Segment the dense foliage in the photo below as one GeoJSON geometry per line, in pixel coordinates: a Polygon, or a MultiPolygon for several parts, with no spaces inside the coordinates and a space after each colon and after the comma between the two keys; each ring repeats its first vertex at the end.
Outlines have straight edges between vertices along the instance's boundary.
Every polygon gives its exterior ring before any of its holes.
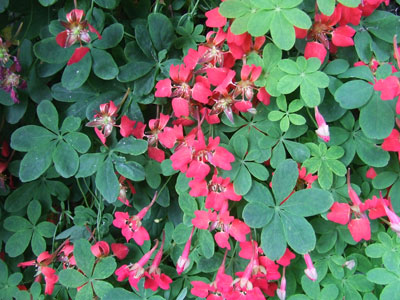
{"type": "Polygon", "coordinates": [[[66,0],[0,0],[0,196],[0,299],[199,299],[365,299],[397,299],[400,289],[400,118],[400,62],[398,1],[366,0],[66,0]]]}

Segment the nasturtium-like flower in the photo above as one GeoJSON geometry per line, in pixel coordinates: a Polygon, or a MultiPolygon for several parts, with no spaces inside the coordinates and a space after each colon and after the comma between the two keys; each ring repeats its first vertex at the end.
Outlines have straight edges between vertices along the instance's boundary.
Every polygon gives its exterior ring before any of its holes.
{"type": "Polygon", "coordinates": [[[72,56],[67,63],[68,65],[76,63],[80,61],[80,60],[91,50],[87,47],[82,46],[82,42],[90,43],[91,39],[88,31],[95,33],[100,40],[102,38],[98,31],[91,25],[85,19],[83,22],[84,11],[79,9],[74,9],[65,16],[68,22],[60,21],[60,22],[66,29],[58,34],[56,37],[57,42],[61,47],[66,48],[70,47],[77,42],[80,42],[80,47],[75,50],[72,56]]]}
{"type": "Polygon", "coordinates": [[[86,126],[90,127],[94,127],[95,132],[103,144],[105,145],[106,139],[111,133],[113,129],[116,125],[116,119],[118,108],[113,101],[108,102],[110,103],[105,103],[100,105],[100,111],[94,117],[93,121],[87,123],[86,126]]]}

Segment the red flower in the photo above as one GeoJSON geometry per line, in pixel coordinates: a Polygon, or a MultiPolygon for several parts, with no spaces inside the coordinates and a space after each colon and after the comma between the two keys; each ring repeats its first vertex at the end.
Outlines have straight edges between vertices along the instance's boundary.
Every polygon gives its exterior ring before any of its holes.
{"type": "Polygon", "coordinates": [[[91,246],[91,250],[92,254],[98,258],[100,258],[108,256],[110,251],[110,248],[107,242],[103,241],[100,241],[95,244],[91,246]]]}
{"type": "Polygon", "coordinates": [[[85,125],[89,127],[94,127],[95,132],[103,144],[105,145],[106,139],[112,132],[114,126],[116,126],[116,119],[118,108],[113,101],[108,102],[110,103],[105,103],[100,105],[100,112],[94,115],[94,120],[85,125]]]}
{"type": "Polygon", "coordinates": [[[122,229],[121,234],[126,238],[127,242],[133,238],[137,244],[141,246],[145,241],[150,239],[149,235],[146,229],[141,226],[141,221],[147,213],[148,211],[155,202],[157,198],[157,192],[153,198],[150,204],[142,209],[138,214],[132,217],[131,218],[127,212],[115,212],[115,218],[113,221],[113,225],[118,228],[122,229]]]}
{"type": "Polygon", "coordinates": [[[117,258],[121,260],[125,258],[128,254],[129,253],[129,249],[126,245],[119,243],[112,243],[111,246],[111,248],[114,254],[117,258]]]}
{"type": "Polygon", "coordinates": [[[145,273],[146,278],[144,286],[145,289],[149,288],[150,289],[154,291],[156,291],[158,287],[159,287],[164,290],[168,290],[170,287],[171,282],[172,284],[172,279],[168,276],[162,273],[159,267],[159,265],[161,261],[165,239],[165,233],[163,230],[163,238],[161,246],[159,250],[153,260],[152,264],[145,273]]]}
{"type": "Polygon", "coordinates": [[[398,152],[399,159],[400,161],[400,134],[398,130],[397,129],[393,129],[391,133],[388,137],[384,139],[384,141],[381,146],[383,150],[388,151],[398,152]]]}
{"type": "Polygon", "coordinates": [[[329,126],[326,124],[325,120],[321,114],[320,114],[317,105],[315,108],[314,106],[315,112],[315,118],[317,122],[318,128],[316,131],[316,132],[318,136],[319,137],[326,142],[329,142],[330,138],[329,126]]]}
{"type": "Polygon", "coordinates": [[[189,254],[190,252],[191,242],[195,227],[192,227],[192,229],[188,240],[185,245],[184,249],[176,264],[176,270],[179,275],[183,272],[189,267],[190,263],[189,254]]]}
{"type": "Polygon", "coordinates": [[[222,16],[219,12],[219,7],[215,8],[206,12],[205,15],[207,18],[206,23],[205,23],[207,27],[214,27],[218,28],[222,27],[226,24],[227,20],[226,18],[222,16]]]}
{"type": "Polygon", "coordinates": [[[68,22],[60,21],[62,25],[67,29],[61,32],[57,35],[56,40],[59,45],[64,48],[70,47],[78,41],[79,41],[81,47],[77,48],[68,62],[68,65],[78,62],[91,50],[87,47],[82,47],[82,42],[90,43],[91,39],[89,35],[89,31],[95,33],[100,40],[102,38],[98,31],[86,21],[81,21],[84,15],[84,11],[79,9],[74,9],[66,15],[66,16],[68,22]]]}
{"type": "Polygon", "coordinates": [[[317,272],[314,266],[311,258],[308,252],[304,255],[304,259],[307,267],[304,271],[306,275],[310,280],[315,281],[316,281],[318,276],[317,273],[317,272]]]}
{"type": "Polygon", "coordinates": [[[305,58],[308,59],[312,57],[314,57],[318,58],[321,62],[321,64],[323,63],[327,54],[327,51],[325,47],[321,43],[317,42],[308,42],[306,45],[304,55],[305,58]]]}
{"type": "Polygon", "coordinates": [[[134,120],[130,120],[125,114],[121,119],[120,130],[120,134],[124,137],[128,137],[132,135],[138,139],[142,139],[144,136],[144,132],[146,125],[141,122],[136,121],[134,120]]]}

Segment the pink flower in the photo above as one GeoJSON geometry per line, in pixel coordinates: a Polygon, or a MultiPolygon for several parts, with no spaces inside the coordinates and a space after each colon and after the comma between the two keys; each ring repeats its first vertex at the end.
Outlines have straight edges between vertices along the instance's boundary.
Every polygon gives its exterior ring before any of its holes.
{"type": "Polygon", "coordinates": [[[214,27],[218,28],[222,27],[226,24],[227,20],[226,18],[222,16],[219,12],[219,7],[215,8],[206,12],[205,15],[207,18],[206,23],[205,23],[207,27],[214,27]]]}
{"type": "Polygon", "coordinates": [[[315,108],[314,106],[315,112],[315,118],[317,122],[318,128],[316,131],[316,132],[318,136],[319,137],[326,142],[329,142],[330,138],[329,127],[326,123],[324,118],[323,117],[320,113],[317,106],[315,108]]]}
{"type": "Polygon", "coordinates": [[[304,259],[307,267],[304,271],[306,275],[310,280],[315,281],[316,281],[318,276],[317,273],[317,272],[314,266],[310,256],[308,252],[307,254],[304,255],[304,259]]]}
{"type": "Polygon", "coordinates": [[[125,258],[128,254],[129,253],[129,249],[126,245],[119,243],[112,243],[111,246],[111,250],[112,248],[113,253],[117,258],[121,260],[125,258]]]}
{"type": "Polygon", "coordinates": [[[149,251],[136,263],[135,264],[123,265],[115,271],[115,275],[117,276],[117,281],[122,281],[128,278],[130,285],[136,289],[137,290],[139,290],[137,285],[140,280],[140,279],[144,277],[145,271],[144,267],[151,257],[158,245],[158,241],[157,239],[156,243],[150,251],[149,251]]]}
{"type": "Polygon", "coordinates": [[[116,126],[116,119],[118,108],[113,101],[108,102],[110,103],[105,103],[100,105],[100,112],[94,115],[94,120],[85,125],[89,127],[94,127],[95,132],[103,144],[105,145],[106,139],[112,132],[114,126],[116,126]]]}
{"type": "Polygon", "coordinates": [[[161,245],[161,246],[153,260],[152,264],[145,273],[146,278],[144,286],[145,289],[149,288],[150,289],[154,291],[156,291],[158,287],[159,287],[164,290],[168,290],[170,287],[171,282],[172,284],[172,280],[170,277],[165,274],[161,273],[161,269],[160,271],[159,265],[161,261],[165,239],[165,233],[163,230],[163,239],[161,245]]]}
{"type": "Polygon", "coordinates": [[[62,25],[67,29],[61,32],[57,35],[56,40],[59,45],[64,48],[70,47],[78,41],[81,45],[81,47],[77,48],[68,62],[68,65],[78,62],[91,50],[87,47],[82,47],[82,41],[86,43],[90,43],[91,39],[89,35],[89,31],[95,33],[100,40],[102,38],[98,31],[86,21],[81,21],[84,15],[84,11],[79,9],[74,9],[66,15],[66,16],[68,22],[60,21],[62,25]]]}
{"type": "Polygon", "coordinates": [[[141,221],[147,213],[148,211],[155,202],[157,198],[157,192],[153,198],[150,204],[142,209],[138,214],[132,217],[131,218],[127,212],[115,212],[115,218],[113,221],[113,225],[118,228],[122,229],[121,234],[126,238],[127,242],[133,238],[137,244],[141,246],[145,241],[150,239],[149,235],[146,229],[142,225],[141,221]]]}
{"type": "Polygon", "coordinates": [[[321,43],[317,42],[308,42],[306,45],[305,50],[304,57],[308,59],[312,57],[315,57],[317,58],[321,61],[321,65],[325,60],[325,58],[327,54],[327,51],[325,47],[321,43]]]}
{"type": "Polygon", "coordinates": [[[192,227],[192,229],[188,240],[185,245],[184,249],[181,256],[179,258],[176,265],[176,270],[179,275],[183,272],[189,267],[190,263],[189,254],[190,252],[191,242],[195,227],[192,227]]]}
{"type": "Polygon", "coordinates": [[[144,136],[144,132],[146,125],[141,122],[136,121],[134,120],[130,120],[125,114],[121,119],[120,129],[120,133],[123,137],[127,137],[131,135],[132,135],[138,139],[142,139],[144,136]]]}
{"type": "Polygon", "coordinates": [[[398,130],[397,129],[393,129],[391,133],[388,137],[384,139],[384,141],[381,146],[383,150],[388,151],[398,152],[399,159],[400,161],[400,134],[398,130]]]}
{"type": "Polygon", "coordinates": [[[104,241],[100,241],[91,246],[91,250],[92,254],[98,258],[100,258],[108,256],[110,251],[110,248],[107,242],[104,241]]]}

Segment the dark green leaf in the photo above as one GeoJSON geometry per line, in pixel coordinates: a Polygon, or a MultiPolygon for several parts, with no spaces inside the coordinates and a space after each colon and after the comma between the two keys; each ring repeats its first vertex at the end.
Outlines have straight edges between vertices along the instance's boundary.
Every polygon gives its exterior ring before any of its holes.
{"type": "Polygon", "coordinates": [[[20,180],[23,182],[31,181],[36,179],[40,177],[49,167],[52,161],[52,155],[54,148],[54,143],[46,143],[35,149],[28,152],[24,157],[21,162],[19,174],[20,180]]]}
{"type": "Polygon", "coordinates": [[[14,149],[18,151],[27,152],[48,143],[53,139],[55,139],[57,136],[46,129],[42,127],[34,125],[28,125],[17,129],[14,131],[11,137],[11,142],[10,146],[14,149]]]}
{"type": "Polygon", "coordinates": [[[174,28],[171,22],[168,17],[163,14],[159,13],[153,13],[148,16],[149,33],[154,46],[158,51],[165,49],[167,50],[170,48],[176,37],[174,32],[174,28]]]}
{"type": "Polygon", "coordinates": [[[96,264],[92,277],[94,279],[105,279],[111,276],[114,272],[117,266],[117,265],[114,258],[110,256],[107,257],[102,259],[96,264]]]}
{"type": "Polygon", "coordinates": [[[361,80],[354,80],[347,82],[337,89],[335,93],[335,100],[340,103],[340,106],[346,109],[350,109],[359,108],[367,103],[371,96],[373,92],[373,86],[366,82],[361,80]]]}
{"type": "Polygon", "coordinates": [[[44,100],[39,104],[37,108],[37,112],[40,122],[46,127],[56,133],[58,132],[58,113],[56,109],[53,104],[49,101],[48,100],[44,100]]]}
{"type": "Polygon", "coordinates": [[[76,270],[72,269],[65,269],[60,271],[59,276],[59,283],[66,287],[71,288],[76,288],[81,286],[87,282],[88,282],[88,278],[86,277],[81,273],[76,270]]]}
{"type": "Polygon", "coordinates": [[[277,260],[282,257],[285,252],[286,248],[286,240],[282,223],[279,214],[275,213],[273,217],[271,222],[266,225],[263,229],[261,235],[261,246],[265,254],[269,259],[273,260],[277,260]]]}
{"type": "Polygon", "coordinates": [[[244,220],[246,224],[252,228],[261,228],[268,224],[271,220],[274,214],[274,209],[260,202],[249,202],[245,207],[242,214],[244,220]]]}
{"type": "Polygon", "coordinates": [[[297,179],[299,175],[297,164],[292,160],[285,160],[277,166],[276,170],[272,178],[272,190],[274,194],[277,205],[288,196],[292,192],[295,185],[296,185],[297,179]]]}
{"type": "Polygon", "coordinates": [[[95,258],[91,251],[91,246],[89,242],[84,239],[80,239],[74,242],[74,256],[76,261],[77,267],[83,271],[83,273],[89,276],[92,274],[95,258]]]}
{"type": "Polygon", "coordinates": [[[94,49],[91,50],[91,53],[93,61],[93,70],[95,74],[95,75],[104,80],[109,80],[113,79],[118,75],[119,71],[118,67],[113,58],[108,52],[94,48],[94,49]]]}
{"type": "Polygon", "coordinates": [[[120,67],[119,73],[117,79],[121,82],[128,82],[133,81],[142,77],[149,73],[150,71],[154,66],[154,64],[150,62],[134,61],[120,67]]]}
{"type": "Polygon", "coordinates": [[[39,201],[35,200],[29,203],[27,210],[27,214],[30,221],[34,226],[37,222],[41,215],[41,206],[39,201]]]}
{"type": "Polygon", "coordinates": [[[68,178],[74,175],[78,171],[79,163],[79,158],[76,152],[71,145],[68,144],[63,141],[60,141],[57,146],[53,154],[53,159],[56,170],[63,178],[68,178]]]}
{"type": "Polygon", "coordinates": [[[115,173],[112,161],[110,158],[107,158],[98,168],[95,181],[97,189],[99,190],[102,195],[107,201],[111,203],[117,200],[119,194],[120,188],[119,184],[118,179],[115,173]]]}
{"type": "Polygon", "coordinates": [[[47,38],[40,41],[34,45],[33,49],[36,56],[41,60],[48,63],[53,64],[57,64],[66,63],[71,56],[74,51],[75,47],[63,48],[58,45],[54,36],[50,38],[47,38]]]}
{"type": "Polygon", "coordinates": [[[293,214],[305,217],[307,217],[315,215],[320,214],[328,210],[332,205],[334,200],[330,192],[318,189],[311,188],[313,189],[304,189],[296,192],[292,195],[289,198],[285,203],[281,205],[281,208],[293,214]]]}
{"type": "Polygon", "coordinates": [[[61,82],[64,87],[69,90],[73,90],[78,88],[82,86],[86,81],[89,75],[91,70],[92,62],[91,55],[87,54],[78,62],[70,65],[68,65],[65,69],[61,78],[61,82]]]}
{"type": "Polygon", "coordinates": [[[86,153],[89,149],[91,145],[90,139],[87,135],[80,132],[72,132],[65,135],[64,138],[68,145],[72,146],[74,149],[80,153],[86,153]]]}
{"type": "Polygon", "coordinates": [[[116,170],[123,176],[131,180],[136,181],[141,181],[145,179],[145,173],[144,169],[142,165],[138,163],[133,161],[128,161],[130,162],[120,163],[116,163],[116,170]]]}
{"type": "Polygon", "coordinates": [[[121,153],[133,155],[139,155],[145,153],[149,144],[145,140],[136,139],[133,137],[128,137],[126,138],[122,138],[114,148],[113,150],[121,153]]]}
{"type": "Polygon", "coordinates": [[[16,257],[20,255],[25,251],[28,246],[31,239],[32,234],[32,230],[24,230],[26,231],[17,232],[12,235],[7,241],[5,246],[5,250],[10,257],[16,257]]]}
{"type": "Polygon", "coordinates": [[[214,242],[213,235],[207,230],[201,230],[199,233],[199,238],[200,250],[204,257],[208,259],[214,256],[215,245],[214,242]]]}
{"type": "Polygon", "coordinates": [[[102,39],[100,40],[101,39],[96,40],[93,44],[94,47],[100,49],[107,49],[112,48],[118,45],[122,39],[124,34],[124,27],[123,25],[118,23],[114,23],[103,30],[102,35],[102,39]]]}

